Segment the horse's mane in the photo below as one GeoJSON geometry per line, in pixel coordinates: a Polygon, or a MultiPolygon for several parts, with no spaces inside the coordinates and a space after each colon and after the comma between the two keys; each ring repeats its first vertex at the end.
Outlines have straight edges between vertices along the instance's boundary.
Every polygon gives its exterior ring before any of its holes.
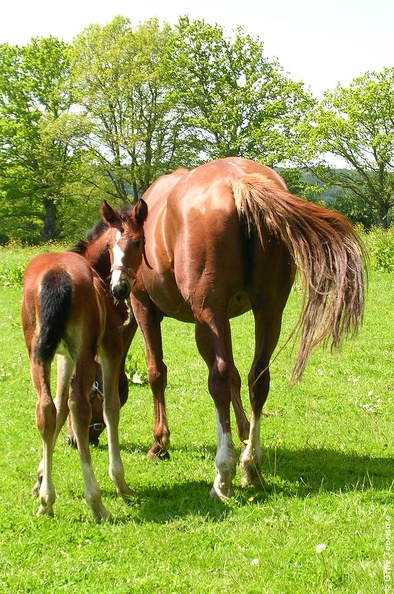
{"type": "Polygon", "coordinates": [[[101,219],[95,223],[94,227],[86,232],[86,237],[80,239],[73,245],[68,249],[68,251],[84,255],[88,247],[98,239],[102,236],[102,235],[108,228],[108,224],[101,219]]]}

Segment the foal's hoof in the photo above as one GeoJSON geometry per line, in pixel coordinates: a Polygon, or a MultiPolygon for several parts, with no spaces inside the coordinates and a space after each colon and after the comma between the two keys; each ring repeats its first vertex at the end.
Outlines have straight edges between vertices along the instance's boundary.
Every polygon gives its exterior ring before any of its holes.
{"type": "Polygon", "coordinates": [[[154,444],[149,451],[147,455],[149,459],[154,459],[165,460],[170,459],[170,455],[168,451],[164,449],[163,450],[159,444],[154,444]]]}
{"type": "Polygon", "coordinates": [[[103,506],[103,509],[99,511],[101,512],[95,513],[93,512],[94,521],[96,524],[111,523],[111,525],[114,521],[114,519],[111,513],[103,506]]]}

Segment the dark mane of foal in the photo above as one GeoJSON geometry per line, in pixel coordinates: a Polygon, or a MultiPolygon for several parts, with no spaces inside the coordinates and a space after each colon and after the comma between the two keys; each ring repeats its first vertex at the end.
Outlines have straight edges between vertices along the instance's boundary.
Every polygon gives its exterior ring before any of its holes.
{"type": "MultiPolygon", "coordinates": [[[[104,220],[100,219],[94,224],[92,229],[88,230],[86,233],[86,238],[79,239],[75,244],[68,249],[68,251],[84,255],[88,247],[96,241],[108,230],[109,226],[104,220]]],[[[128,216],[133,206],[129,203],[124,203],[116,212],[121,218],[128,216]]]]}
{"type": "Polygon", "coordinates": [[[86,232],[86,239],[81,238],[72,246],[68,250],[68,251],[77,253],[81,255],[84,255],[88,247],[102,236],[109,227],[107,223],[100,219],[101,220],[97,221],[92,229],[86,232]]]}

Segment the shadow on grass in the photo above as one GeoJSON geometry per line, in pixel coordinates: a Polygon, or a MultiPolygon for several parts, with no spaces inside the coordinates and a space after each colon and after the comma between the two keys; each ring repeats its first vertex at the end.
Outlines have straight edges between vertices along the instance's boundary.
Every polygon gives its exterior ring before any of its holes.
{"type": "Polygon", "coordinates": [[[392,489],[394,485],[394,460],[388,457],[384,458],[369,456],[361,456],[356,453],[341,452],[337,450],[321,448],[306,448],[292,450],[278,447],[265,449],[263,453],[263,475],[267,482],[266,486],[262,488],[263,494],[262,498],[269,498],[278,494],[303,498],[324,493],[341,493],[355,491],[387,491],[392,489]]]}
{"type": "MultiPolygon", "coordinates": [[[[201,517],[214,521],[223,521],[238,507],[253,504],[263,505],[277,498],[305,498],[325,493],[371,492],[377,495],[377,501],[385,502],[387,497],[391,497],[394,486],[394,461],[389,458],[380,458],[347,453],[335,450],[307,448],[292,450],[278,447],[265,449],[263,455],[263,473],[266,484],[256,487],[241,488],[239,471],[234,481],[235,496],[229,503],[213,500],[209,496],[211,475],[204,481],[186,480],[182,478],[178,484],[152,484],[147,487],[136,487],[131,503],[137,513],[137,521],[152,521],[160,524],[191,516],[201,517]]],[[[197,465],[199,457],[210,458],[214,464],[215,448],[206,446],[202,449],[191,446],[182,452],[189,457],[194,457],[197,465]]],[[[123,449],[141,453],[141,447],[126,444],[123,449]]],[[[165,460],[156,464],[166,464],[165,460]]]]}
{"type": "Polygon", "coordinates": [[[135,489],[135,497],[131,504],[138,507],[137,514],[139,520],[144,522],[148,521],[163,524],[184,518],[196,517],[213,522],[220,522],[226,519],[232,512],[232,502],[228,504],[218,500],[212,500],[209,496],[211,485],[204,481],[183,481],[178,484],[172,485],[164,485],[160,487],[152,486],[135,489]]]}

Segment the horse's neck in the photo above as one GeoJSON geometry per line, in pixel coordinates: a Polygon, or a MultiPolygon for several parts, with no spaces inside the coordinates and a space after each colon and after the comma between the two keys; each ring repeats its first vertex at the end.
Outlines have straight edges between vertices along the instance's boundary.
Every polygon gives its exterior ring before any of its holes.
{"type": "Polygon", "coordinates": [[[99,238],[96,242],[89,246],[88,247],[85,253],[85,257],[91,266],[103,280],[107,282],[110,274],[110,258],[106,240],[103,238],[99,238]]]}

